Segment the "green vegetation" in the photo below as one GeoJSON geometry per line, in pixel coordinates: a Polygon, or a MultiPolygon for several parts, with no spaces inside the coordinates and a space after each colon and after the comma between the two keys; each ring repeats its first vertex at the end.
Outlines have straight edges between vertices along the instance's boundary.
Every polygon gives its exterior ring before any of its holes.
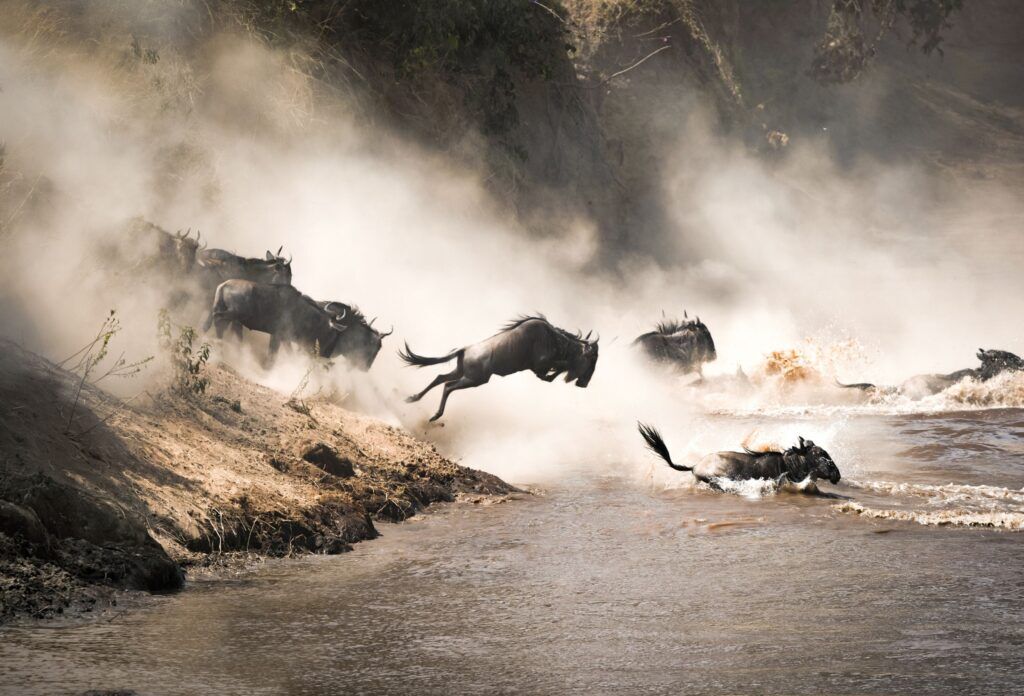
{"type": "Polygon", "coordinates": [[[178,326],[172,323],[167,310],[161,310],[158,316],[158,337],[161,348],[169,357],[173,371],[171,386],[171,390],[183,396],[198,396],[204,394],[209,383],[208,378],[202,374],[210,355],[210,345],[204,342],[196,351],[193,347],[196,336],[195,330],[189,326],[178,326]]]}
{"type": "Polygon", "coordinates": [[[563,11],[558,0],[542,4],[528,0],[387,0],[351,0],[343,4],[321,0],[279,0],[275,2],[250,4],[251,25],[272,41],[280,40],[279,26],[287,27],[297,34],[315,30],[321,69],[326,70],[333,64],[358,75],[372,71],[383,72],[366,87],[372,91],[387,93],[395,82],[415,91],[417,98],[428,102],[442,97],[429,93],[440,82],[459,94],[462,105],[469,111],[466,115],[485,135],[504,136],[518,125],[517,86],[521,80],[551,80],[573,48],[560,15],[563,11]]]}
{"type": "Polygon", "coordinates": [[[941,55],[942,31],[949,26],[948,18],[963,6],[963,0],[834,0],[824,38],[816,45],[811,74],[821,83],[846,83],[860,76],[877,51],[877,47],[886,33],[893,29],[899,19],[905,20],[912,31],[907,45],[919,46],[926,55],[936,51],[941,55]],[[870,18],[874,20],[875,34],[873,39],[866,36],[870,18]]]}
{"type": "Polygon", "coordinates": [[[153,355],[137,361],[129,362],[123,352],[103,373],[96,376],[97,370],[108,356],[111,342],[122,329],[120,322],[116,315],[116,310],[112,309],[101,325],[100,329],[92,340],[73,354],[58,364],[61,368],[75,360],[67,369],[81,375],[76,390],[69,414],[65,432],[70,432],[82,391],[86,382],[96,384],[109,377],[129,378],[138,375],[153,358],[153,355]]]}

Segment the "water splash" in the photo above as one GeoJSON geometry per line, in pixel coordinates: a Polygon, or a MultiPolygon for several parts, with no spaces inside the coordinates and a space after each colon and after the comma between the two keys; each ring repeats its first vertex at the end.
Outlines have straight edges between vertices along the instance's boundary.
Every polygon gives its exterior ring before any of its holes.
{"type": "Polygon", "coordinates": [[[847,501],[832,507],[839,512],[851,513],[869,518],[913,522],[926,526],[988,527],[1017,531],[1024,529],[1024,512],[1005,512],[1001,511],[983,512],[975,512],[957,509],[933,511],[925,511],[871,508],[855,502],[847,501]]]}

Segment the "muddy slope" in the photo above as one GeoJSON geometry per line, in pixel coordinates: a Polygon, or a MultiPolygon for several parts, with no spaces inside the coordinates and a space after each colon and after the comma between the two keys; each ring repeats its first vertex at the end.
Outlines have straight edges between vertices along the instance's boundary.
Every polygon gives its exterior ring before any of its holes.
{"type": "Polygon", "coordinates": [[[129,404],[86,384],[75,402],[80,378],[6,340],[0,344],[0,622],[18,615],[45,617],[72,607],[87,608],[109,596],[111,589],[166,591],[182,587],[185,568],[236,550],[278,556],[301,552],[336,554],[350,548],[350,544],[376,536],[375,521],[400,521],[435,502],[470,496],[504,494],[514,490],[495,477],[458,466],[440,456],[434,448],[394,428],[327,403],[288,404],[286,397],[245,381],[226,368],[209,368],[210,385],[205,395],[184,397],[168,392],[140,396],[129,404]]]}

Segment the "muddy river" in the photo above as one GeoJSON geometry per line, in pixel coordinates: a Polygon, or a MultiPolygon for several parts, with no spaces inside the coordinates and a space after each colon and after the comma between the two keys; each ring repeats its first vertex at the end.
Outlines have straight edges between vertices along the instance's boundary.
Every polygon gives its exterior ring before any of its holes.
{"type": "Polygon", "coordinates": [[[401,525],[381,525],[383,537],[345,555],[275,562],[235,579],[192,582],[184,593],[144,601],[139,609],[73,625],[15,626],[0,630],[0,691],[7,693],[76,693],[91,689],[131,689],[144,694],[492,693],[1024,694],[1024,533],[1024,410],[999,409],[961,413],[852,416],[845,421],[839,450],[847,453],[843,482],[825,488],[845,498],[826,500],[789,487],[753,486],[724,493],[688,483],[687,475],[653,469],[649,475],[596,473],[581,466],[531,496],[493,505],[455,504],[401,525]]]}

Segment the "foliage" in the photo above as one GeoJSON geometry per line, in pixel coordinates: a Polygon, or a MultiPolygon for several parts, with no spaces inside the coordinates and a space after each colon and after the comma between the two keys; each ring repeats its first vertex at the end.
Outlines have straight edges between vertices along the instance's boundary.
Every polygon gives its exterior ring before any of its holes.
{"type": "Polygon", "coordinates": [[[320,388],[308,397],[304,396],[314,371],[319,369],[326,373],[330,371],[334,364],[332,360],[321,356],[319,342],[317,339],[310,354],[310,361],[302,377],[286,403],[288,407],[310,418],[312,422],[316,422],[308,405],[304,399],[309,398],[314,398],[320,394],[320,388]]]}
{"type": "Polygon", "coordinates": [[[387,57],[395,80],[422,87],[432,77],[460,89],[481,130],[487,135],[505,135],[519,123],[515,89],[518,78],[549,80],[554,77],[559,62],[571,51],[559,1],[509,0],[350,0],[344,4],[322,0],[280,0],[261,12],[260,25],[269,26],[267,20],[308,28],[315,27],[322,46],[344,46],[349,57],[363,53],[387,57]]]}
{"type": "Polygon", "coordinates": [[[834,0],[831,10],[825,36],[816,46],[810,74],[821,83],[844,83],[856,79],[864,70],[875,54],[882,37],[902,18],[909,24],[912,34],[907,43],[912,46],[918,45],[926,55],[938,50],[941,56],[942,31],[949,26],[948,18],[963,6],[963,0],[834,0]],[[868,10],[878,26],[876,36],[871,40],[865,36],[868,10]]]}
{"type": "MultiPolygon", "coordinates": [[[[58,364],[62,367],[78,358],[68,369],[81,375],[67,423],[67,429],[70,430],[84,384],[93,376],[96,370],[108,355],[111,342],[122,329],[120,322],[116,315],[116,310],[112,309],[103,322],[95,337],[79,350],[58,364]]],[[[140,373],[154,357],[150,356],[137,361],[128,362],[123,351],[105,372],[90,380],[94,385],[108,377],[133,377],[140,373]]]]}
{"type": "Polygon", "coordinates": [[[202,374],[210,355],[210,345],[204,342],[196,351],[193,347],[196,336],[195,330],[189,326],[177,326],[171,322],[168,311],[162,309],[158,316],[158,336],[161,347],[170,359],[173,370],[171,389],[181,395],[187,396],[204,394],[210,381],[202,374]]]}

